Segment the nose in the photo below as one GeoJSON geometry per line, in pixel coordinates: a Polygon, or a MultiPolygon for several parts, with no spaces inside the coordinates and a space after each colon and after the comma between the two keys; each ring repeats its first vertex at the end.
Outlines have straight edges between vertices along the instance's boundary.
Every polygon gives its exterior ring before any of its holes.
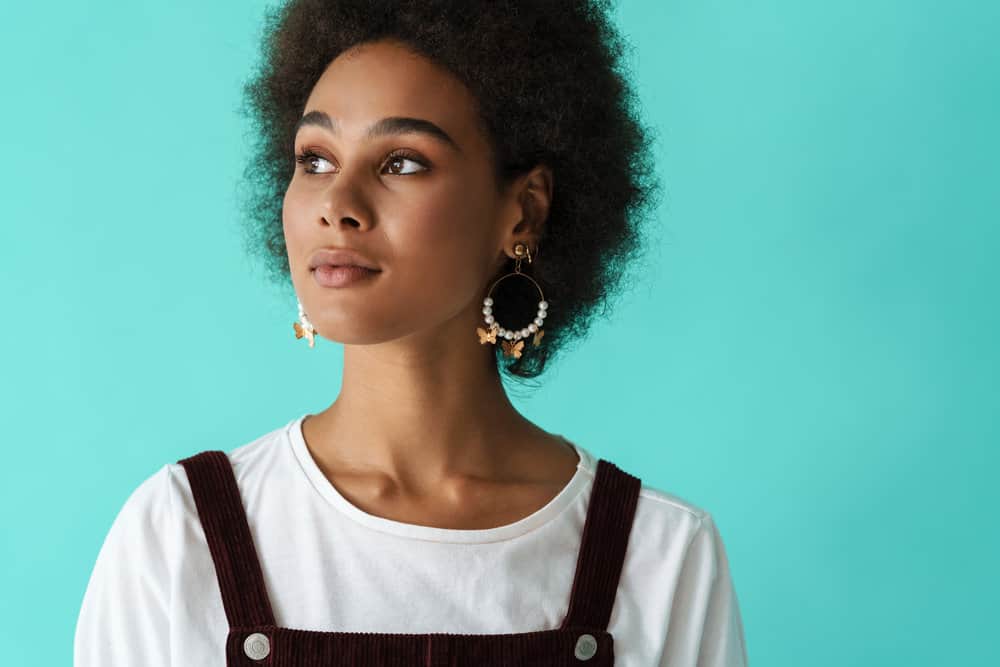
{"type": "Polygon", "coordinates": [[[344,169],[335,178],[331,179],[330,185],[323,194],[319,219],[321,225],[328,226],[338,226],[342,224],[357,228],[370,228],[372,217],[372,211],[360,175],[353,177],[344,169]]]}
{"type": "MultiPolygon", "coordinates": [[[[355,227],[360,227],[361,223],[354,217],[345,215],[339,218],[340,222],[355,227]]],[[[334,224],[329,221],[332,219],[337,219],[336,216],[329,216],[323,215],[321,218],[321,222],[327,226],[334,224]]]]}

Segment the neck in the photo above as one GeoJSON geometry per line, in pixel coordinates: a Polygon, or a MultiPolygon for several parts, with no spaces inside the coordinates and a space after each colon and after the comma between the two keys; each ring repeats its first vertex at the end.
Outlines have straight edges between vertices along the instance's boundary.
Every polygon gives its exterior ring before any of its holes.
{"type": "Polygon", "coordinates": [[[309,416],[308,443],[314,455],[332,467],[359,473],[374,473],[391,479],[403,488],[432,489],[438,484],[456,478],[496,479],[512,473],[511,463],[526,449],[518,445],[548,434],[524,418],[510,403],[492,359],[493,345],[481,345],[467,319],[459,317],[451,326],[455,331],[434,331],[372,345],[345,345],[342,387],[335,401],[320,413],[309,416]]]}

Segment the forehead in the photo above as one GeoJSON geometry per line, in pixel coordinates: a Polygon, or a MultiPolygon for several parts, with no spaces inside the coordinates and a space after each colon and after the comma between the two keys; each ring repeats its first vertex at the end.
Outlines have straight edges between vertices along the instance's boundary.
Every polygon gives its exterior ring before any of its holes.
{"type": "Polygon", "coordinates": [[[445,69],[395,41],[380,41],[360,45],[346,51],[329,64],[309,94],[304,111],[321,110],[334,117],[347,134],[359,135],[371,122],[388,116],[407,116],[427,119],[440,126],[462,146],[479,142],[475,99],[465,86],[445,69]]]}

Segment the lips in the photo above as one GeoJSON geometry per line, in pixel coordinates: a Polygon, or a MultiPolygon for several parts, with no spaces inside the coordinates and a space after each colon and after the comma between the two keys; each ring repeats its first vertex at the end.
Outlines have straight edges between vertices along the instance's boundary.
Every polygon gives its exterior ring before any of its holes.
{"type": "Polygon", "coordinates": [[[343,265],[339,266],[321,265],[312,271],[313,278],[321,287],[343,287],[366,284],[380,272],[354,265],[347,266],[343,265]]]}
{"type": "Polygon", "coordinates": [[[381,270],[377,264],[360,252],[347,248],[322,248],[313,253],[309,262],[309,269],[313,270],[323,266],[360,267],[376,272],[381,270]]]}

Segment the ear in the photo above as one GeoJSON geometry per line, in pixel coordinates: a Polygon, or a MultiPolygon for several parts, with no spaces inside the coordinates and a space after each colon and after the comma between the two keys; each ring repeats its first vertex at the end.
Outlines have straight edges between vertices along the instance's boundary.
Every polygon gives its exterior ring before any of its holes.
{"type": "Polygon", "coordinates": [[[539,164],[517,179],[509,190],[513,206],[513,214],[510,224],[503,229],[501,242],[504,252],[508,257],[514,257],[513,248],[518,243],[526,243],[534,257],[545,228],[550,208],[553,188],[553,175],[550,166],[539,164]]]}

